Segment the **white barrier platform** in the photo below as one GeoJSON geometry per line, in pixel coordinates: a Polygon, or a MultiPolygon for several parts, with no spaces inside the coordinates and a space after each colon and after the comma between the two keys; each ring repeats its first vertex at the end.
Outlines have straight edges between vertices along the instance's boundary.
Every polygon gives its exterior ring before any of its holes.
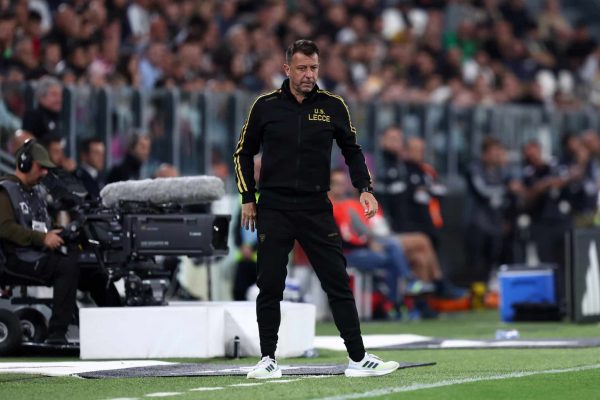
{"type": "MultiPolygon", "coordinates": [[[[181,358],[194,357],[201,358],[222,357],[231,352],[235,336],[239,336],[240,356],[260,356],[260,349],[255,307],[255,302],[172,302],[168,306],[158,307],[88,308],[80,308],[80,359],[169,358],[181,358]]],[[[295,357],[314,347],[316,310],[313,304],[281,302],[281,323],[276,357],[295,357]]]]}

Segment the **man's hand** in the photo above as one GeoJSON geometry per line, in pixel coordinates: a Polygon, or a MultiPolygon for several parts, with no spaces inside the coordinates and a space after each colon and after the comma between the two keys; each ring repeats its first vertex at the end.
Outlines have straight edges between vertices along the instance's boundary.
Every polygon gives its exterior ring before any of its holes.
{"type": "Polygon", "coordinates": [[[63,239],[58,234],[62,231],[59,229],[55,229],[57,230],[52,230],[47,233],[46,234],[43,242],[44,246],[52,250],[54,250],[64,244],[64,243],[63,239]]]}
{"type": "Polygon", "coordinates": [[[360,196],[360,203],[362,204],[366,218],[371,218],[377,214],[378,208],[378,203],[373,194],[368,192],[363,192],[360,196]]]}
{"type": "Polygon", "coordinates": [[[250,229],[253,233],[256,228],[256,220],[257,210],[256,203],[251,202],[249,203],[242,204],[241,215],[241,224],[246,230],[250,229]]]}

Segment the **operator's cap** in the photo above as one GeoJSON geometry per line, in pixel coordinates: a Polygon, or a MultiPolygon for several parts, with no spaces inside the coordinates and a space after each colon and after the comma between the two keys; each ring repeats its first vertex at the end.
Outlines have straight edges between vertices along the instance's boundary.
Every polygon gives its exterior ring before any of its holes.
{"type": "Polygon", "coordinates": [[[33,160],[39,163],[41,167],[48,168],[56,168],[57,166],[51,161],[48,153],[46,149],[40,144],[34,141],[33,143],[29,144],[26,142],[22,147],[17,150],[16,154],[16,158],[19,159],[24,151],[26,151],[29,145],[29,154],[31,154],[33,160]]]}

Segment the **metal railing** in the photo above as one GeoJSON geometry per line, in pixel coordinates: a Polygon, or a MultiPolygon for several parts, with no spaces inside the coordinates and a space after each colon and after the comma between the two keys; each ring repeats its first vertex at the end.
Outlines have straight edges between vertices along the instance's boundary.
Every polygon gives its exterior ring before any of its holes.
{"type": "Polygon", "coordinates": [[[0,174],[9,174],[14,172],[15,158],[11,155],[5,151],[0,149],[0,174]]]}
{"type": "MultiPolygon", "coordinates": [[[[76,155],[77,143],[88,137],[101,137],[107,145],[107,165],[112,165],[122,157],[129,133],[134,130],[147,132],[153,141],[150,160],[143,172],[148,177],[160,163],[172,163],[185,175],[212,173],[212,164],[221,160],[229,165],[243,121],[255,95],[239,91],[233,93],[201,92],[183,92],[176,89],[147,91],[126,87],[115,89],[99,89],[86,86],[74,86],[64,90],[62,122],[70,156],[76,155]]],[[[427,158],[445,178],[451,181],[460,176],[463,164],[478,156],[481,140],[490,135],[503,141],[510,151],[510,159],[517,164],[521,145],[532,138],[539,139],[548,153],[558,153],[561,133],[600,128],[600,116],[592,107],[574,111],[550,111],[542,108],[511,105],[488,107],[458,108],[450,105],[397,103],[373,102],[349,102],[354,124],[359,132],[358,140],[374,165],[378,162],[377,140],[379,134],[390,124],[399,124],[407,136],[420,136],[428,143],[427,158]]],[[[27,84],[2,90],[4,105],[9,114],[0,113],[0,145],[5,149],[16,120],[23,117],[25,108],[33,106],[31,85],[27,84]]]]}

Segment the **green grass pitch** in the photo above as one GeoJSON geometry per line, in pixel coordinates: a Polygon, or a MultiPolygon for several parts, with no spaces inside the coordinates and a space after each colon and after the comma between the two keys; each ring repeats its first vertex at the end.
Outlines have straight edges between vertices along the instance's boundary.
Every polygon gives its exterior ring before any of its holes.
{"type": "MultiPolygon", "coordinates": [[[[600,399],[600,348],[581,349],[457,350],[423,350],[381,351],[375,352],[384,358],[402,361],[436,361],[436,366],[401,370],[387,376],[376,378],[346,378],[342,376],[318,378],[284,377],[281,381],[249,381],[242,377],[201,377],[86,380],[72,377],[42,377],[34,375],[0,374],[0,400],[39,399],[148,399],[155,398],[178,399],[329,399],[333,400],[369,398],[430,399],[526,399],[530,400],[573,399],[600,399]]],[[[518,329],[523,339],[546,338],[587,338],[600,336],[600,324],[578,325],[563,323],[501,324],[496,312],[485,311],[443,316],[437,321],[409,322],[365,323],[363,329],[364,334],[409,333],[448,338],[493,338],[496,329],[518,329]]],[[[321,351],[321,356],[308,362],[346,363],[345,352],[321,351]]],[[[332,323],[322,323],[317,326],[317,335],[337,334],[332,323]]],[[[7,358],[0,361],[68,361],[73,359],[57,359],[7,358]]],[[[284,359],[283,364],[306,363],[307,359],[284,359]]],[[[252,364],[257,360],[245,358],[241,363],[252,364]]],[[[204,360],[172,360],[172,361],[199,362],[204,360]]],[[[233,363],[229,360],[209,360],[218,362],[233,363]]]]}

